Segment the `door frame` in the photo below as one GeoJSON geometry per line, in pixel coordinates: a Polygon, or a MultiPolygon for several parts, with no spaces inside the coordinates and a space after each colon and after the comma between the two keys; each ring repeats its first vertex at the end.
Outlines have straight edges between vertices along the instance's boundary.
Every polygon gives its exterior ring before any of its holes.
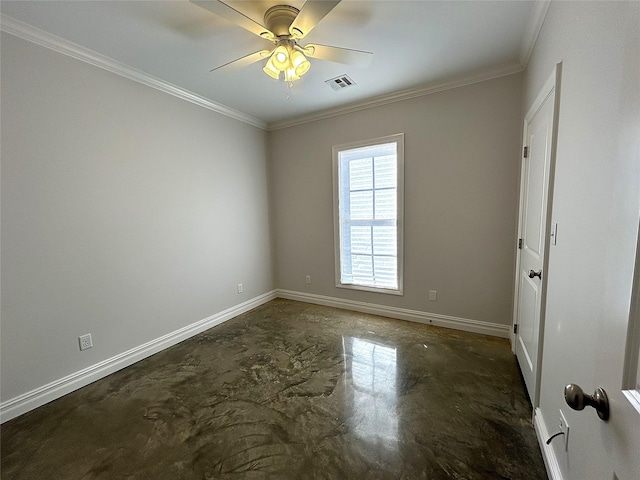
{"type": "Polygon", "coordinates": [[[562,62],[558,62],[554,69],[531,105],[528,109],[523,121],[523,130],[521,152],[520,184],[517,235],[515,243],[516,247],[516,261],[514,275],[513,315],[512,321],[511,342],[512,352],[516,355],[517,335],[514,330],[518,320],[519,302],[519,285],[521,261],[521,250],[518,244],[524,228],[523,221],[525,174],[525,164],[524,149],[527,143],[528,125],[551,93],[553,97],[553,113],[549,170],[547,189],[547,205],[545,221],[545,233],[542,269],[543,273],[540,293],[541,297],[540,314],[538,333],[538,348],[536,366],[535,390],[534,398],[530,398],[534,412],[539,404],[542,360],[548,277],[549,255],[549,248],[551,244],[552,221],[553,189],[555,172],[560,96],[560,90],[562,67],[562,62]]]}

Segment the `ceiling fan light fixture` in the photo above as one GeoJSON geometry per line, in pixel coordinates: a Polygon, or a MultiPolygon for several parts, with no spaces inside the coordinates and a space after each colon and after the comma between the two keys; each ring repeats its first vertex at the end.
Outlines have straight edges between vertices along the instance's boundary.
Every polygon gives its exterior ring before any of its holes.
{"type": "Polygon", "coordinates": [[[273,61],[273,55],[267,62],[263,69],[264,72],[272,78],[276,80],[278,80],[280,76],[280,70],[279,70],[274,66],[273,61]]]}
{"type": "Polygon", "coordinates": [[[297,76],[300,77],[309,71],[310,67],[310,63],[300,51],[294,50],[291,55],[291,64],[297,76]]]}
{"type": "Polygon", "coordinates": [[[276,80],[280,78],[280,72],[284,72],[284,78],[287,83],[291,83],[296,80],[299,80],[301,76],[308,72],[310,68],[310,63],[301,51],[297,47],[295,42],[287,41],[281,41],[270,55],[270,57],[263,69],[265,73],[276,80]]]}
{"type": "Polygon", "coordinates": [[[300,78],[301,77],[296,74],[296,72],[294,68],[289,68],[284,71],[285,75],[285,82],[290,83],[296,80],[299,80],[300,78]]]}
{"type": "Polygon", "coordinates": [[[277,70],[282,71],[290,67],[290,56],[289,49],[284,45],[279,45],[274,51],[271,57],[271,61],[273,62],[273,65],[277,70]]]}

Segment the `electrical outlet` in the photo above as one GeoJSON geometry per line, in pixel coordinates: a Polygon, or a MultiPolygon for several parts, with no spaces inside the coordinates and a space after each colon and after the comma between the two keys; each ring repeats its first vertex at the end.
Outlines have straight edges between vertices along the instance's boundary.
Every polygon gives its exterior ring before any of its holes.
{"type": "Polygon", "coordinates": [[[240,283],[238,284],[237,285],[237,293],[239,294],[243,293],[243,285],[244,284],[240,283]]]}
{"type": "Polygon", "coordinates": [[[560,416],[560,421],[559,425],[560,431],[564,433],[564,435],[563,435],[565,451],[568,451],[569,432],[570,430],[569,426],[563,413],[562,410],[559,410],[560,416]]]}
{"type": "Polygon", "coordinates": [[[88,334],[78,337],[80,350],[82,351],[93,347],[91,334],[88,334]]]}
{"type": "Polygon", "coordinates": [[[312,276],[308,275],[306,277],[306,284],[311,284],[311,277],[312,276]]]}
{"type": "Polygon", "coordinates": [[[429,293],[429,300],[432,301],[436,301],[437,297],[437,291],[433,290],[430,290],[429,293]]]}

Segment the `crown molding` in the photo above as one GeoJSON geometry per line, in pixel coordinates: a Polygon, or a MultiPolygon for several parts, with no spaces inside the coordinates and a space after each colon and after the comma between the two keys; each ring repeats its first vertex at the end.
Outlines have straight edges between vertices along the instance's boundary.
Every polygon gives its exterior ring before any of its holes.
{"type": "Polygon", "coordinates": [[[0,30],[20,38],[79,60],[104,69],[108,71],[184,100],[247,124],[263,129],[267,128],[266,122],[212,101],[197,94],[177,86],[91,50],[3,14],[0,14],[0,30]]]}
{"type": "Polygon", "coordinates": [[[335,107],[292,119],[267,123],[262,120],[233,109],[117,61],[111,58],[15,19],[0,13],[0,30],[28,41],[106,70],[126,78],[156,89],[228,117],[259,128],[272,131],[334,117],[435,93],[517,73],[524,70],[534,47],[550,4],[550,0],[537,0],[534,4],[520,54],[520,61],[478,71],[470,74],[452,78],[446,81],[416,88],[404,90],[368,99],[345,106],[335,107]]]}
{"type": "Polygon", "coordinates": [[[468,85],[522,72],[524,69],[520,63],[514,62],[480,70],[473,73],[452,78],[446,81],[416,88],[404,90],[389,94],[372,98],[346,106],[337,107],[288,120],[269,123],[267,130],[272,131],[339,116],[363,110],[406,100],[468,85]]]}
{"type": "Polygon", "coordinates": [[[523,39],[523,43],[521,47],[519,59],[524,70],[527,67],[529,60],[534,48],[552,0],[536,0],[533,5],[526,31],[523,39]]]}

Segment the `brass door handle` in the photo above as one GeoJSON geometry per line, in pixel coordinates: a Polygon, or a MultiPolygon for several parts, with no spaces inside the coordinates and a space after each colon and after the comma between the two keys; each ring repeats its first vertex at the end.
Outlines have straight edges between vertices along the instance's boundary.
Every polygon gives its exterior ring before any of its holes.
{"type": "Polygon", "coordinates": [[[541,279],[542,274],[542,270],[540,270],[537,272],[530,270],[529,275],[528,273],[529,278],[533,278],[537,276],[537,277],[541,279]]]}

